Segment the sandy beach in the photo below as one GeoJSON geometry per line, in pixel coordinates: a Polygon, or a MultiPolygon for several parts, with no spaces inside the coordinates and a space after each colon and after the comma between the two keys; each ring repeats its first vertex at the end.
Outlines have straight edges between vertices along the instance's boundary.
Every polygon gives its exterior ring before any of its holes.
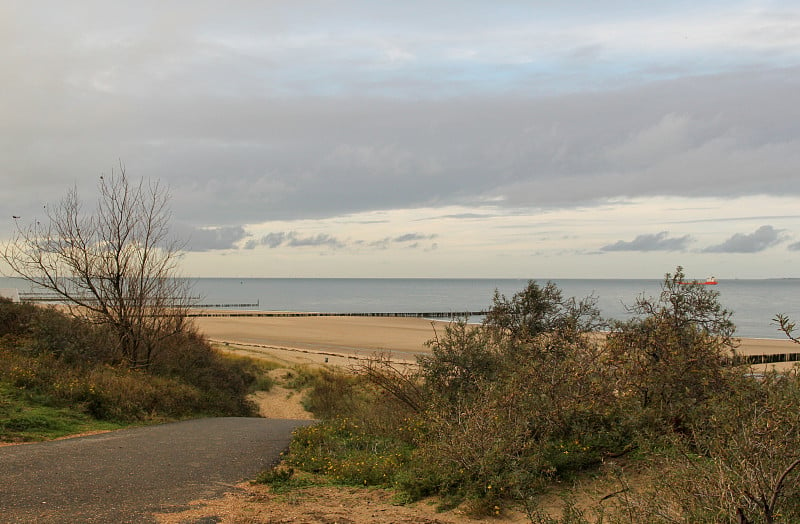
{"type": "MultiPolygon", "coordinates": [[[[443,332],[445,323],[416,318],[359,317],[199,317],[195,318],[196,325],[211,341],[235,345],[239,349],[257,354],[270,353],[292,362],[320,363],[326,361],[331,364],[345,364],[378,354],[389,354],[393,360],[413,362],[417,355],[428,353],[426,342],[435,337],[436,331],[443,332]]],[[[768,339],[740,339],[739,353],[745,355],[791,353],[800,352],[800,346],[788,340],[768,339]]],[[[773,365],[760,365],[758,369],[765,369],[773,365]]],[[[778,364],[779,369],[787,364],[778,364]]]]}
{"type": "Polygon", "coordinates": [[[392,360],[414,362],[417,355],[428,352],[425,342],[435,337],[434,325],[442,332],[445,323],[416,318],[360,317],[199,317],[194,320],[201,333],[213,342],[234,345],[239,352],[243,351],[255,354],[267,354],[292,363],[318,363],[325,362],[336,365],[349,364],[381,354],[391,356],[392,360]]]}

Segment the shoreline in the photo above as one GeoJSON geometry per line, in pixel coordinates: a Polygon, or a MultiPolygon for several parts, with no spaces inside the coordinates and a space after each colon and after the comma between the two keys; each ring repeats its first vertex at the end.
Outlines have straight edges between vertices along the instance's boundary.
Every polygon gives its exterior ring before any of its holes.
{"type": "MultiPolygon", "coordinates": [[[[426,343],[443,332],[443,321],[418,318],[331,316],[269,317],[235,316],[215,316],[193,317],[195,325],[201,333],[214,343],[236,347],[241,351],[257,354],[272,353],[287,361],[318,363],[327,363],[335,365],[345,365],[383,354],[398,362],[414,363],[418,355],[430,354],[426,343]]],[[[742,355],[762,355],[800,353],[800,346],[788,339],[740,338],[737,352],[742,355]]],[[[782,363],[752,365],[759,371],[772,368],[783,369],[793,366],[791,361],[782,363]]]]}

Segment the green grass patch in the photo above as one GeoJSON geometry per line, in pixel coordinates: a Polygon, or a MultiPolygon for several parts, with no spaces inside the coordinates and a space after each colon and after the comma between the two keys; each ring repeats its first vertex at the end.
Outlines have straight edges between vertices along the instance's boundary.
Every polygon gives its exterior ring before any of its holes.
{"type": "Polygon", "coordinates": [[[104,421],[99,421],[79,410],[67,407],[57,407],[40,404],[41,399],[36,399],[8,384],[0,383],[0,442],[27,442],[48,440],[74,434],[92,431],[118,429],[124,426],[119,423],[104,421]]]}
{"type": "Polygon", "coordinates": [[[375,486],[389,486],[394,483],[395,475],[410,461],[412,447],[395,439],[376,436],[347,419],[334,419],[316,425],[298,428],[295,432],[286,461],[287,465],[305,471],[323,475],[335,483],[350,485],[375,486]]]}

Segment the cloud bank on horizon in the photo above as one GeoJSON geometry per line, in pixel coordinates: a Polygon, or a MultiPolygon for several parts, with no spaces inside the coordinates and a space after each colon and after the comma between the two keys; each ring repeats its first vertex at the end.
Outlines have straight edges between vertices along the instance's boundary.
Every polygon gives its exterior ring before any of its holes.
{"type": "Polygon", "coordinates": [[[33,218],[74,184],[90,198],[98,176],[122,160],[130,175],[159,178],[171,187],[176,232],[188,238],[189,273],[272,276],[657,276],[679,264],[721,276],[797,276],[800,184],[800,5],[787,1],[680,1],[647,6],[629,0],[563,3],[538,1],[484,2],[446,0],[379,3],[361,1],[231,2],[86,2],[81,10],[56,1],[11,1],[0,4],[0,61],[4,68],[4,95],[0,103],[1,205],[9,219],[0,219],[0,239],[13,229],[11,214],[33,218]]]}

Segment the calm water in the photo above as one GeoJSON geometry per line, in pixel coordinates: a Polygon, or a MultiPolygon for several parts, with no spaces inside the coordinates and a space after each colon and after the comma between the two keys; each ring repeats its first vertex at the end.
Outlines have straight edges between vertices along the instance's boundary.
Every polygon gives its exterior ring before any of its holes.
{"type": "MultiPolygon", "coordinates": [[[[522,279],[301,279],[262,278],[256,279],[204,278],[192,280],[195,292],[207,304],[258,303],[259,310],[288,310],[310,312],[450,312],[483,310],[489,306],[495,289],[508,296],[524,288],[528,280],[522,279]]],[[[714,289],[719,292],[721,304],[733,311],[739,337],[784,338],[770,321],[778,313],[784,313],[800,321],[800,279],[766,279],[762,280],[722,280],[714,289]]],[[[625,305],[632,305],[638,295],[657,296],[660,292],[661,280],[590,279],[554,279],[566,297],[583,297],[594,294],[604,317],[622,319],[627,317],[625,305]]],[[[11,279],[0,278],[0,287],[17,287],[24,291],[30,288],[11,279]]],[[[538,279],[541,284],[547,279],[538,279]]]]}
{"type": "MultiPolygon", "coordinates": [[[[489,307],[495,289],[508,296],[524,288],[527,283],[527,279],[225,279],[208,278],[194,280],[195,291],[204,298],[204,303],[259,303],[258,309],[328,312],[438,312],[479,311],[489,307]]],[[[733,311],[739,337],[784,338],[770,321],[778,313],[785,313],[800,321],[800,279],[767,279],[763,280],[722,280],[714,289],[719,292],[721,304],[733,311]]],[[[656,296],[660,293],[662,280],[586,279],[555,279],[565,296],[582,298],[592,294],[597,297],[602,314],[607,318],[624,319],[627,315],[625,305],[632,305],[638,295],[656,296]]]]}

